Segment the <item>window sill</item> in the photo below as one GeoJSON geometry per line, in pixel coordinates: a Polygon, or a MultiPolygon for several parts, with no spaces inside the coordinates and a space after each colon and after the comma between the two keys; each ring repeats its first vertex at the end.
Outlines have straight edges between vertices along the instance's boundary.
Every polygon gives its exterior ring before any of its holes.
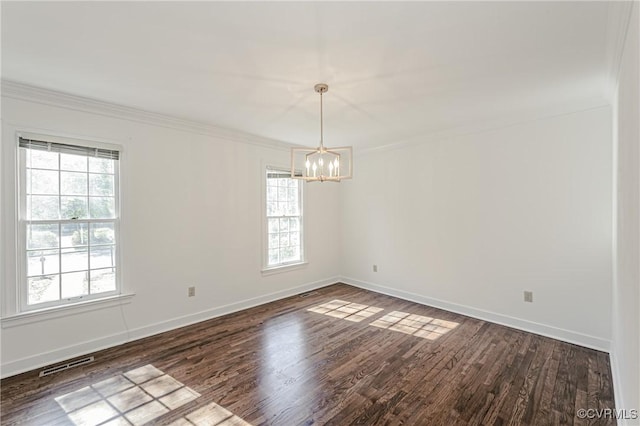
{"type": "Polygon", "coordinates": [[[135,293],[129,293],[81,302],[69,305],[59,306],[37,310],[23,312],[2,318],[1,323],[1,328],[11,328],[37,322],[44,321],[76,314],[130,303],[135,293]]]}
{"type": "Polygon", "coordinates": [[[261,274],[265,276],[287,272],[304,268],[308,265],[308,262],[304,261],[295,263],[267,268],[262,269],[261,274]]]}

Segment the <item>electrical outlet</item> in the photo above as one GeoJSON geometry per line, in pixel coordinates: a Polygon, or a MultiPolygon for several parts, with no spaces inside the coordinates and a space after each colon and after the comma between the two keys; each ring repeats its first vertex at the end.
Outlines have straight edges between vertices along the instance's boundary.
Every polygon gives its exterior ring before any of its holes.
{"type": "Polygon", "coordinates": [[[188,287],[188,297],[194,297],[195,295],[195,286],[191,286],[193,287],[188,287]]]}
{"type": "Polygon", "coordinates": [[[378,267],[375,263],[373,266],[373,272],[378,272],[378,267]]]}
{"type": "Polygon", "coordinates": [[[532,303],[533,301],[533,293],[530,291],[524,291],[524,301],[532,303]]]}

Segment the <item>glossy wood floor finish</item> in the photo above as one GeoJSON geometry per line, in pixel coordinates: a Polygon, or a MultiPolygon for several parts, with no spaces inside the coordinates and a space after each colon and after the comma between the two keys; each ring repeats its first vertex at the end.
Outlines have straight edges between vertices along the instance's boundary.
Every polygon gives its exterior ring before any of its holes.
{"type": "Polygon", "coordinates": [[[615,424],[615,419],[588,420],[577,419],[576,412],[582,408],[614,408],[609,360],[607,354],[502,326],[337,283],[316,291],[306,297],[296,296],[98,352],[94,363],[42,378],[34,371],[1,381],[2,424],[51,425],[73,424],[55,398],[144,366],[152,365],[195,392],[192,400],[153,420],[151,424],[217,424],[214,415],[189,418],[191,414],[213,402],[234,414],[236,422],[226,419],[222,424],[245,424],[239,418],[253,425],[375,425],[478,425],[615,424]],[[354,314],[350,319],[338,318],[363,307],[325,312],[330,308],[308,309],[337,300],[379,308],[354,314]],[[389,322],[393,315],[406,318],[405,325],[389,322]],[[408,334],[421,327],[421,333],[408,334]]]}

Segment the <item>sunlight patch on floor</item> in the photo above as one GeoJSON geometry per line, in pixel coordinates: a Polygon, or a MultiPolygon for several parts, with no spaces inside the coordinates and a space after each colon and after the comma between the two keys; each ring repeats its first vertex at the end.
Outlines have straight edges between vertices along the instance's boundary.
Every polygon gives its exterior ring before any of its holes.
{"type": "Polygon", "coordinates": [[[77,426],[100,425],[140,425],[146,423],[198,398],[201,395],[150,364],[99,382],[54,399],[65,412],[70,420],[77,426]]]}
{"type": "Polygon", "coordinates": [[[252,426],[252,425],[224,408],[213,402],[196,410],[173,422],[168,426],[252,426]]]}
{"type": "Polygon", "coordinates": [[[435,340],[458,326],[459,322],[447,321],[435,318],[429,317],[397,311],[393,311],[371,323],[370,325],[381,328],[396,331],[431,340],[435,340]]]}
{"type": "Polygon", "coordinates": [[[332,301],[307,309],[308,311],[321,314],[354,322],[359,322],[384,310],[381,308],[339,300],[332,300],[332,301]]]}

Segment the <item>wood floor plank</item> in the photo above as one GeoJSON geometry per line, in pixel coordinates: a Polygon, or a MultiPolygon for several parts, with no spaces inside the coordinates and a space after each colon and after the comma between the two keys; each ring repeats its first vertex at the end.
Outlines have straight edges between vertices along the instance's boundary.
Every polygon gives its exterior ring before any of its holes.
{"type": "Polygon", "coordinates": [[[163,425],[221,421],[225,424],[252,425],[506,425],[615,424],[615,419],[594,419],[587,422],[575,417],[579,409],[614,408],[610,364],[607,354],[495,324],[338,283],[315,291],[304,297],[295,296],[94,353],[96,362],[42,378],[34,371],[4,379],[1,384],[1,425],[72,425],[83,415],[102,415],[115,420],[163,425]],[[105,382],[117,393],[107,394],[105,382]],[[128,394],[142,398],[139,402],[128,394]]]}

